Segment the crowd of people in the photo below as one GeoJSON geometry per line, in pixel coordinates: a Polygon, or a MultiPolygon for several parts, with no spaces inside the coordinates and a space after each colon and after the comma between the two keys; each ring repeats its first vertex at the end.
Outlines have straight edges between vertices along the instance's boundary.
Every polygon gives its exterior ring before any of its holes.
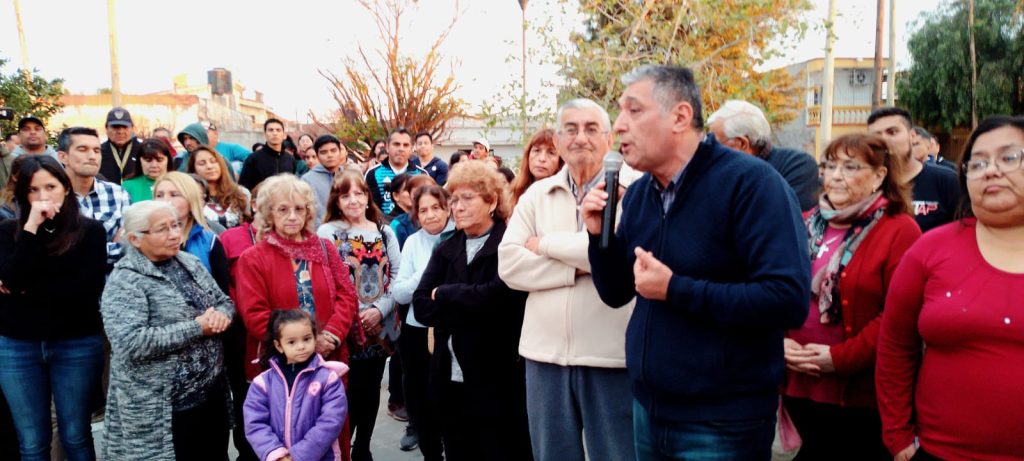
{"type": "Polygon", "coordinates": [[[90,127],[67,127],[50,147],[42,119],[23,117],[16,138],[5,137],[0,242],[0,458],[27,460],[226,460],[231,439],[241,461],[369,460],[385,370],[389,373],[388,414],[408,422],[400,446],[429,460],[531,460],[1009,460],[1024,457],[1023,371],[1011,364],[1024,358],[1024,117],[987,118],[972,133],[957,165],[940,156],[937,141],[901,108],[883,107],[870,113],[867,131],[832,138],[818,157],[773,145],[768,119],[754,103],[729,100],[705,119],[699,89],[689,68],[644,65],[623,76],[616,118],[592,99],[573,99],[558,107],[556,126],[538,130],[524,147],[518,173],[504,167],[483,137],[446,162],[435,154],[435,137],[398,127],[380,141],[347,143],[332,135],[299,134],[295,142],[276,118],[263,124],[265,141],[251,150],[220,140],[210,120],[188,125],[175,136],[163,128],[140,140],[127,110],[114,107],[106,117],[106,142],[90,127]],[[606,159],[617,141],[624,161],[615,193],[605,190],[606,159]],[[617,222],[606,246],[600,240],[607,207],[617,222]],[[90,423],[102,414],[103,441],[93,441],[90,423]]]}

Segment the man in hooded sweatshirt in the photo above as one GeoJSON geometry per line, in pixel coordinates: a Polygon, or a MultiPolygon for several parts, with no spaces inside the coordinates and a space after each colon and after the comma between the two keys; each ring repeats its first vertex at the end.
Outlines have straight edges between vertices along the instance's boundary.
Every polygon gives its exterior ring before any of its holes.
{"type": "Polygon", "coordinates": [[[185,148],[186,152],[180,154],[174,161],[175,167],[178,171],[187,172],[187,166],[190,155],[200,146],[209,146],[209,138],[206,129],[199,123],[194,123],[187,126],[177,135],[177,139],[181,145],[185,148]]]}
{"type": "Polygon", "coordinates": [[[316,222],[322,222],[326,210],[326,206],[335,174],[344,167],[347,161],[347,152],[337,137],[328,134],[320,136],[314,141],[313,148],[319,163],[303,175],[301,179],[310,185],[314,192],[316,199],[316,222]]]}

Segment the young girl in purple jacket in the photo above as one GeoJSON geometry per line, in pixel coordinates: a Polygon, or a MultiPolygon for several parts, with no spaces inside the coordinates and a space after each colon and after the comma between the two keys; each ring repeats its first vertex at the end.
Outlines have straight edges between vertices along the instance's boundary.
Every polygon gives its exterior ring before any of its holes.
{"type": "Polygon", "coordinates": [[[343,363],[323,360],[316,352],[316,330],[314,318],[302,309],[274,310],[268,324],[268,331],[262,346],[261,365],[267,369],[253,380],[244,404],[245,435],[260,460],[273,461],[302,461],[306,460],[337,461],[343,457],[337,440],[347,418],[347,403],[346,394],[341,378],[349,368],[343,363]]]}

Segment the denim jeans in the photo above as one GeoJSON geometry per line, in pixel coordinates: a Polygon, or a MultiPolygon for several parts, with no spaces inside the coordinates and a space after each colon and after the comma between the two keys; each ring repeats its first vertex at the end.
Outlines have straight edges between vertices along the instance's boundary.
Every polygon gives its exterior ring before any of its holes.
{"type": "Polygon", "coordinates": [[[100,335],[55,341],[39,341],[21,340],[0,336],[0,385],[8,401],[15,424],[23,461],[49,460],[51,439],[51,396],[55,406],[60,440],[66,451],[68,461],[90,461],[96,459],[91,432],[91,409],[94,396],[100,385],[103,366],[103,341],[100,335]]]}
{"type": "Polygon", "coordinates": [[[775,416],[756,419],[721,421],[671,422],[653,420],[643,406],[634,399],[633,406],[634,433],[637,461],[769,461],[771,457],[771,448],[775,427],[775,416]]]}

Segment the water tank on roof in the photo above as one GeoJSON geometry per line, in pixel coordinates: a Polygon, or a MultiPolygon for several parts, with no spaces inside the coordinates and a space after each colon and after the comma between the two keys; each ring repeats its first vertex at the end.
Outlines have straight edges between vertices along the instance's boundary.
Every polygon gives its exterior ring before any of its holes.
{"type": "Polygon", "coordinates": [[[213,94],[217,95],[232,94],[232,79],[231,72],[223,68],[215,68],[212,70],[208,71],[208,82],[211,86],[213,94]]]}

